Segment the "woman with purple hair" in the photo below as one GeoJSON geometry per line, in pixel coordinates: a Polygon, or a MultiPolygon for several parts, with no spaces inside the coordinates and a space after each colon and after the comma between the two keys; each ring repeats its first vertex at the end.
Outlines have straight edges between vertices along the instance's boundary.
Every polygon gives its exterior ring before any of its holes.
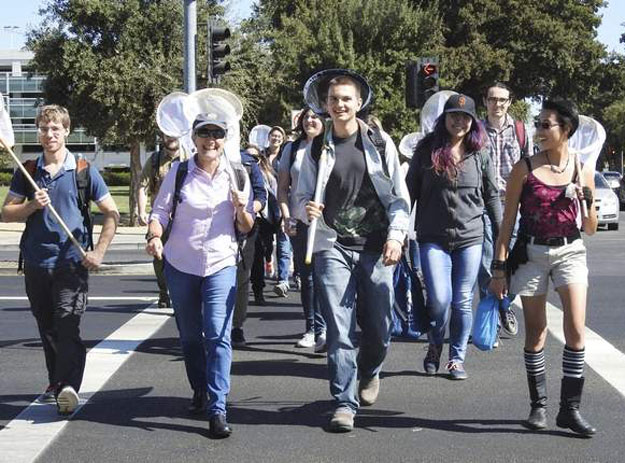
{"type": "Polygon", "coordinates": [[[431,321],[431,328],[428,334],[429,346],[424,362],[424,370],[429,375],[435,375],[439,368],[443,342],[448,322],[450,333],[449,361],[447,367],[451,379],[460,380],[468,378],[464,366],[467,345],[472,323],[473,290],[477,276],[482,252],[483,234],[482,212],[485,206],[497,233],[501,214],[494,172],[485,145],[485,132],[475,113],[475,102],[467,95],[457,94],[450,97],[445,105],[443,114],[437,119],[434,130],[417,145],[406,179],[412,203],[417,202],[416,229],[422,267],[427,293],[427,308],[431,321]]]}

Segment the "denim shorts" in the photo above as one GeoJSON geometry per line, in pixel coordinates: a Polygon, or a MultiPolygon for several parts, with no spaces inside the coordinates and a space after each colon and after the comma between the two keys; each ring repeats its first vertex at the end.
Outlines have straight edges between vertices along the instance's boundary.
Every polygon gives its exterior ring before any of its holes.
{"type": "Polygon", "coordinates": [[[520,265],[511,278],[509,293],[525,296],[535,296],[548,294],[549,278],[553,281],[554,288],[574,284],[581,284],[588,285],[588,270],[586,260],[586,249],[582,239],[577,239],[571,243],[558,247],[542,245],[527,244],[528,262],[520,265]]]}

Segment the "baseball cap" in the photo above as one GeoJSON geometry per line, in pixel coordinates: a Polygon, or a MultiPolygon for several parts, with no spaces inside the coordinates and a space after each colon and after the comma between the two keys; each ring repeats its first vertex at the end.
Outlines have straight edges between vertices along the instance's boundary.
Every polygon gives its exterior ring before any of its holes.
{"type": "Polygon", "coordinates": [[[228,125],[226,121],[216,113],[200,113],[196,118],[194,122],[192,127],[194,132],[200,128],[209,125],[214,125],[219,127],[227,131],[228,125]]]}
{"type": "Polygon", "coordinates": [[[470,116],[475,120],[477,120],[477,118],[474,100],[470,97],[466,95],[462,94],[456,94],[449,97],[444,107],[444,113],[458,112],[462,112],[470,116]]]}

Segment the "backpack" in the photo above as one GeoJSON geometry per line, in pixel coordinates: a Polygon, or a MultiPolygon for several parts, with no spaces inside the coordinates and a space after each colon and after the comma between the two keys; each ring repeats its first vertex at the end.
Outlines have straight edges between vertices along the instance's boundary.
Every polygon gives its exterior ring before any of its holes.
{"type": "MultiPolygon", "coordinates": [[[[88,250],[94,250],[93,233],[93,223],[90,205],[91,199],[90,195],[91,185],[90,166],[89,162],[82,158],[77,158],[76,162],[75,177],[77,193],[77,203],[83,218],[83,223],[86,230],[88,239],[87,246],[88,250]]],[[[24,167],[31,177],[34,178],[37,170],[37,160],[28,160],[22,163],[24,167]]],[[[23,270],[23,256],[20,249],[18,260],[18,274],[23,270]]],[[[34,192],[31,184],[27,183],[26,197],[31,198],[34,192]]],[[[21,236],[23,241],[24,235],[21,236]]]]}
{"type": "Polygon", "coordinates": [[[514,123],[515,133],[520,149],[520,157],[523,158],[528,156],[528,151],[529,145],[525,128],[523,121],[515,120],[514,123]]]}
{"type": "MultiPolygon", "coordinates": [[[[369,138],[381,158],[383,170],[386,176],[390,177],[386,160],[385,152],[386,148],[386,142],[380,129],[374,126],[370,126],[371,131],[369,135],[369,138]]],[[[318,163],[324,142],[324,134],[323,132],[313,139],[311,150],[311,154],[314,160],[318,163]]]]}
{"type": "MultiPolygon", "coordinates": [[[[178,204],[182,202],[181,195],[181,190],[185,179],[188,173],[188,160],[180,162],[176,173],[172,203],[172,208],[170,214],[169,221],[165,230],[163,233],[161,241],[165,243],[169,236],[173,227],[174,219],[178,204]]],[[[235,176],[238,190],[242,191],[245,185],[245,175],[250,176],[251,170],[251,166],[238,163],[231,163],[235,176]]],[[[237,263],[240,259],[245,267],[245,263],[242,257],[242,250],[248,235],[240,232],[237,230],[236,218],[234,228],[238,245],[237,263]]]]}

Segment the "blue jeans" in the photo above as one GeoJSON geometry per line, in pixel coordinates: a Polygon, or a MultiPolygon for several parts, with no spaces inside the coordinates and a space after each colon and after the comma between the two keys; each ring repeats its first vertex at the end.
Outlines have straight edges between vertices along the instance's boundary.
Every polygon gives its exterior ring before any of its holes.
{"type": "Polygon", "coordinates": [[[204,277],[188,274],[177,270],[169,263],[165,261],[165,273],[178,329],[189,383],[194,391],[208,391],[209,401],[207,409],[209,417],[226,413],[226,398],[230,389],[230,373],[232,357],[231,336],[232,315],[235,298],[236,266],[227,267],[211,275],[204,277]]]}
{"type": "Polygon", "coordinates": [[[291,259],[291,243],[288,235],[281,230],[278,230],[276,234],[277,247],[276,251],[277,259],[277,272],[278,282],[289,282],[289,274],[291,259]]]}
{"type": "MultiPolygon", "coordinates": [[[[494,244],[495,246],[492,224],[490,218],[486,212],[483,213],[484,231],[484,239],[482,255],[478,276],[478,283],[480,299],[481,300],[488,296],[489,291],[488,288],[492,274],[490,269],[494,255],[494,244]]],[[[519,217],[518,213],[517,216],[510,240],[509,249],[512,249],[516,241],[519,224],[519,217]]],[[[510,294],[508,296],[510,301],[514,300],[515,296],[510,294]]]]}
{"type": "Polygon", "coordinates": [[[478,272],[483,246],[479,244],[449,251],[437,244],[431,243],[421,243],[420,248],[422,268],[427,292],[427,305],[432,322],[432,328],[428,334],[429,343],[443,345],[448,320],[450,327],[450,346],[449,361],[464,362],[468,340],[472,325],[472,312],[473,292],[478,272]]]}
{"type": "Polygon", "coordinates": [[[393,300],[393,278],[394,266],[383,266],[381,254],[351,251],[336,243],[332,249],[316,253],[314,260],[315,287],[327,326],[328,363],[330,380],[330,391],[338,407],[351,409],[355,413],[359,406],[356,388],[358,372],[361,378],[370,378],[379,374],[390,344],[393,300]],[[359,341],[356,335],[357,318],[362,332],[359,341]]]}
{"type": "Polygon", "coordinates": [[[410,260],[410,267],[413,273],[417,274],[416,273],[421,270],[421,266],[419,248],[419,243],[415,240],[409,240],[408,243],[409,247],[408,248],[408,253],[410,260]]]}
{"type": "Polygon", "coordinates": [[[291,238],[295,271],[299,274],[301,281],[301,299],[306,325],[306,332],[313,332],[318,335],[326,331],[326,325],[320,310],[316,294],[315,295],[313,276],[313,266],[305,263],[308,228],[309,226],[298,220],[297,225],[297,234],[291,238]]]}

